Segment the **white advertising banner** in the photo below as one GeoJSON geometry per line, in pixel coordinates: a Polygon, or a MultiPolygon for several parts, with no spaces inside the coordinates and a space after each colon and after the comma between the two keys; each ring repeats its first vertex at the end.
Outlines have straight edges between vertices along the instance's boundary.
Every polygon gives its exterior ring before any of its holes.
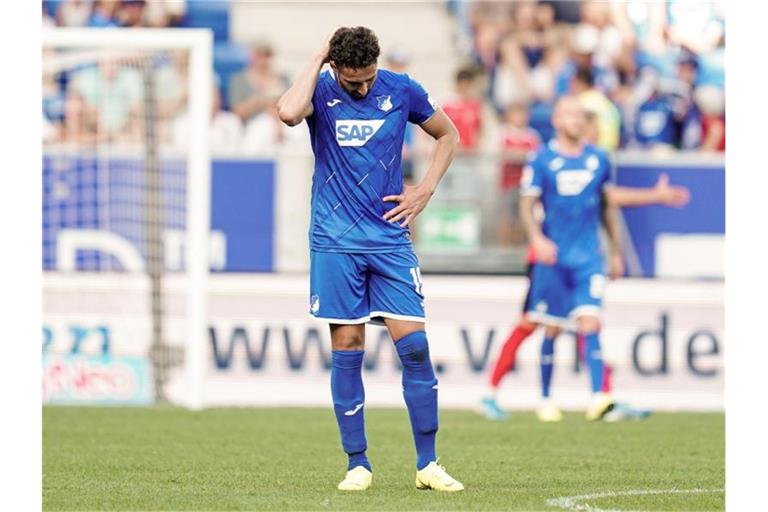
{"type": "MultiPolygon", "coordinates": [[[[326,325],[309,317],[308,276],[275,274],[215,274],[210,277],[208,366],[204,385],[205,405],[329,405],[330,336],[326,325]]],[[[602,339],[604,359],[613,366],[614,393],[617,399],[657,410],[723,410],[724,333],[723,283],[626,279],[610,283],[606,296],[602,339]]],[[[523,277],[425,276],[424,280],[430,348],[440,384],[440,404],[445,407],[475,407],[487,389],[492,364],[508,334],[519,318],[528,283],[523,277]]],[[[117,274],[49,273],[44,276],[44,352],[52,356],[75,353],[84,357],[144,358],[149,352],[151,327],[147,281],[141,277],[117,274]]],[[[391,341],[383,328],[368,325],[364,377],[368,405],[402,405],[399,367],[391,341]]],[[[578,360],[574,335],[566,332],[557,339],[553,397],[564,409],[583,409],[589,401],[589,377],[578,360]]],[[[537,404],[539,383],[538,356],[542,332],[537,332],[520,347],[516,369],[501,383],[500,402],[509,408],[532,408],[537,404]]],[[[184,341],[182,282],[170,277],[167,281],[165,336],[168,343],[181,351],[184,341]]],[[[182,402],[186,385],[182,366],[173,367],[165,392],[172,401],[182,402]]]]}

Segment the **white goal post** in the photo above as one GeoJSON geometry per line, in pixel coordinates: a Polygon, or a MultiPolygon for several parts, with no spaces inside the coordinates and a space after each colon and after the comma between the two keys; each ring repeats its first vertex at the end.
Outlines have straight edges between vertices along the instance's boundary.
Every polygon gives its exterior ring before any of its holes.
{"type": "Polygon", "coordinates": [[[207,298],[209,263],[210,206],[211,178],[208,130],[212,100],[213,71],[212,56],[213,37],[211,31],[204,29],[99,29],[77,28],[43,28],[42,33],[43,49],[53,49],[65,55],[71,50],[76,60],[78,52],[97,55],[106,52],[117,52],[122,54],[183,51],[188,53],[188,97],[187,104],[189,124],[188,129],[189,142],[186,148],[186,206],[184,214],[186,235],[184,275],[184,346],[185,398],[182,405],[194,409],[202,408],[204,403],[203,389],[208,351],[208,317],[207,298]]]}

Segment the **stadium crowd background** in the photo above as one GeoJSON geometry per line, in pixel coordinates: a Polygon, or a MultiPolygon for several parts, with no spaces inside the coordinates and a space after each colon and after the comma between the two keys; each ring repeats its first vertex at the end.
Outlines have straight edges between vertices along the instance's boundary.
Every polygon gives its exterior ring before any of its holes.
{"type": "MultiPolygon", "coordinates": [[[[724,18],[722,2],[669,0],[665,2],[533,1],[447,1],[417,6],[406,4],[413,28],[418,11],[434,22],[428,34],[403,36],[393,44],[393,34],[380,34],[383,51],[379,66],[411,74],[423,83],[457,126],[461,137],[461,148],[442,184],[433,206],[414,229],[414,237],[426,252],[437,251],[440,261],[426,260],[425,267],[450,271],[477,263],[478,269],[504,269],[509,257],[522,263],[525,238],[516,214],[519,182],[526,155],[553,136],[550,118],[555,99],[569,91],[578,94],[590,116],[590,139],[606,149],[659,157],[659,166],[689,156],[725,151],[724,58],[724,18]],[[461,252],[479,247],[485,260],[461,256],[461,252]],[[446,232],[450,232],[450,258],[444,254],[446,232]]],[[[287,127],[277,118],[276,102],[310,54],[323,42],[306,27],[299,38],[258,22],[263,16],[276,16],[300,7],[291,3],[281,12],[232,1],[100,0],[60,0],[42,2],[43,25],[75,27],[209,27],[214,34],[214,83],[209,142],[213,154],[269,158],[286,149],[311,159],[306,126],[287,127]]],[[[144,114],[142,72],[134,62],[115,60],[43,76],[44,143],[85,147],[141,143],[144,114]]],[[[157,115],[159,140],[165,149],[183,149],[188,141],[187,90],[187,54],[169,53],[154,63],[158,95],[157,115]]],[[[417,179],[431,151],[430,138],[408,126],[402,164],[407,182],[417,179]]],[[[316,24],[329,23],[350,4],[327,4],[329,13],[316,24]]],[[[300,8],[319,15],[325,4],[307,4],[300,8]]],[[[385,12],[363,4],[354,6],[358,14],[367,9],[379,16],[385,12]]],[[[388,14],[380,29],[397,20],[397,12],[388,14]]],[[[283,17],[270,25],[288,26],[292,19],[283,17]]]]}
{"type": "MultiPolygon", "coordinates": [[[[594,139],[608,150],[636,147],[660,151],[675,150],[723,151],[725,146],[724,85],[724,20],[721,2],[620,2],[450,1],[444,5],[453,14],[458,30],[454,44],[467,62],[455,74],[454,94],[440,102],[461,131],[463,150],[476,150],[485,135],[499,132],[488,125],[501,124],[500,149],[526,149],[553,134],[549,118],[554,99],[568,91],[577,92],[593,115],[594,139]]],[[[280,70],[280,58],[268,40],[247,49],[230,41],[227,28],[230,2],[113,0],[62,0],[42,2],[43,25],[76,27],[211,27],[216,35],[217,49],[214,63],[217,79],[212,126],[214,149],[257,153],[281,141],[285,135],[275,116],[274,103],[291,79],[280,70]]],[[[129,140],[137,135],[135,111],[141,102],[140,76],[130,68],[115,70],[86,69],[58,81],[48,76],[43,103],[47,141],[70,140],[86,141],[98,134],[118,140],[129,140]],[[96,112],[95,98],[109,95],[108,112],[96,112]]],[[[183,140],[186,56],[178,55],[157,66],[164,141],[174,144],[183,140]]],[[[399,48],[383,58],[382,66],[407,69],[409,52],[399,48]]]]}

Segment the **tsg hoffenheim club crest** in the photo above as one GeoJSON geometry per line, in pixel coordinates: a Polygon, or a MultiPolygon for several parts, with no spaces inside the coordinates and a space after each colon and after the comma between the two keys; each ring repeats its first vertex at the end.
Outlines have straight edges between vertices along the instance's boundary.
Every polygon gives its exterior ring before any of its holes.
{"type": "Polygon", "coordinates": [[[387,95],[388,96],[378,96],[377,98],[378,104],[378,108],[383,111],[386,112],[392,109],[393,105],[391,101],[391,96],[387,95]]]}

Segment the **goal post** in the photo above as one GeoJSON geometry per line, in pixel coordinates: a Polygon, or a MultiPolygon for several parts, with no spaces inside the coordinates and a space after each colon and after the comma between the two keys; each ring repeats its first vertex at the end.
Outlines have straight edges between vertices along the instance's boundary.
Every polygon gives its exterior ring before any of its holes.
{"type": "MultiPolygon", "coordinates": [[[[204,406],[203,388],[208,350],[208,316],[207,299],[209,267],[211,173],[208,131],[212,99],[213,73],[212,56],[213,36],[208,29],[129,29],[44,28],[42,32],[43,60],[43,74],[60,74],[111,59],[120,65],[130,61],[135,75],[143,77],[143,106],[138,128],[143,134],[130,154],[138,161],[128,178],[142,188],[132,200],[133,206],[114,213],[115,198],[103,195],[115,194],[113,185],[121,178],[110,175],[93,185],[97,198],[86,203],[56,205],[56,216],[69,219],[50,229],[69,226],[76,215],[79,219],[89,207],[92,211],[89,216],[116,218],[138,225],[144,222],[133,248],[124,238],[105,231],[102,242],[109,234],[119,240],[109,247],[123,247],[126,254],[143,253],[144,271],[149,277],[146,291],[155,297],[146,299],[154,337],[150,344],[154,350],[163,345],[167,321],[164,310],[164,280],[166,273],[163,239],[169,220],[165,219],[168,197],[184,197],[182,205],[175,205],[178,227],[182,225],[184,248],[181,275],[183,302],[183,398],[177,393],[172,401],[193,409],[200,409],[204,406]],[[186,143],[183,151],[183,177],[173,194],[159,190],[168,179],[157,172],[159,122],[155,95],[162,92],[153,77],[152,59],[179,51],[188,59],[186,82],[186,143]],[[151,264],[151,258],[159,259],[159,264],[151,264]],[[153,215],[152,222],[146,223],[146,217],[153,215]]],[[[93,168],[109,166],[101,163],[117,152],[117,144],[97,133],[86,149],[94,154],[93,168]]],[[[77,286],[77,280],[67,286],[59,277],[78,277],[65,271],[81,269],[59,267],[50,269],[60,289],[77,286]]],[[[81,142],[63,141],[72,154],[83,155],[86,146],[81,142]]],[[[114,267],[97,265],[85,271],[112,272],[114,267]]],[[[164,402],[163,381],[155,391],[157,399],[164,402]]],[[[103,110],[110,116],[107,96],[103,110]]],[[[51,243],[63,243],[63,236],[59,237],[51,243]]],[[[77,258],[69,254],[73,268],[77,258]]],[[[151,350],[148,357],[156,357],[151,350]]]]}

